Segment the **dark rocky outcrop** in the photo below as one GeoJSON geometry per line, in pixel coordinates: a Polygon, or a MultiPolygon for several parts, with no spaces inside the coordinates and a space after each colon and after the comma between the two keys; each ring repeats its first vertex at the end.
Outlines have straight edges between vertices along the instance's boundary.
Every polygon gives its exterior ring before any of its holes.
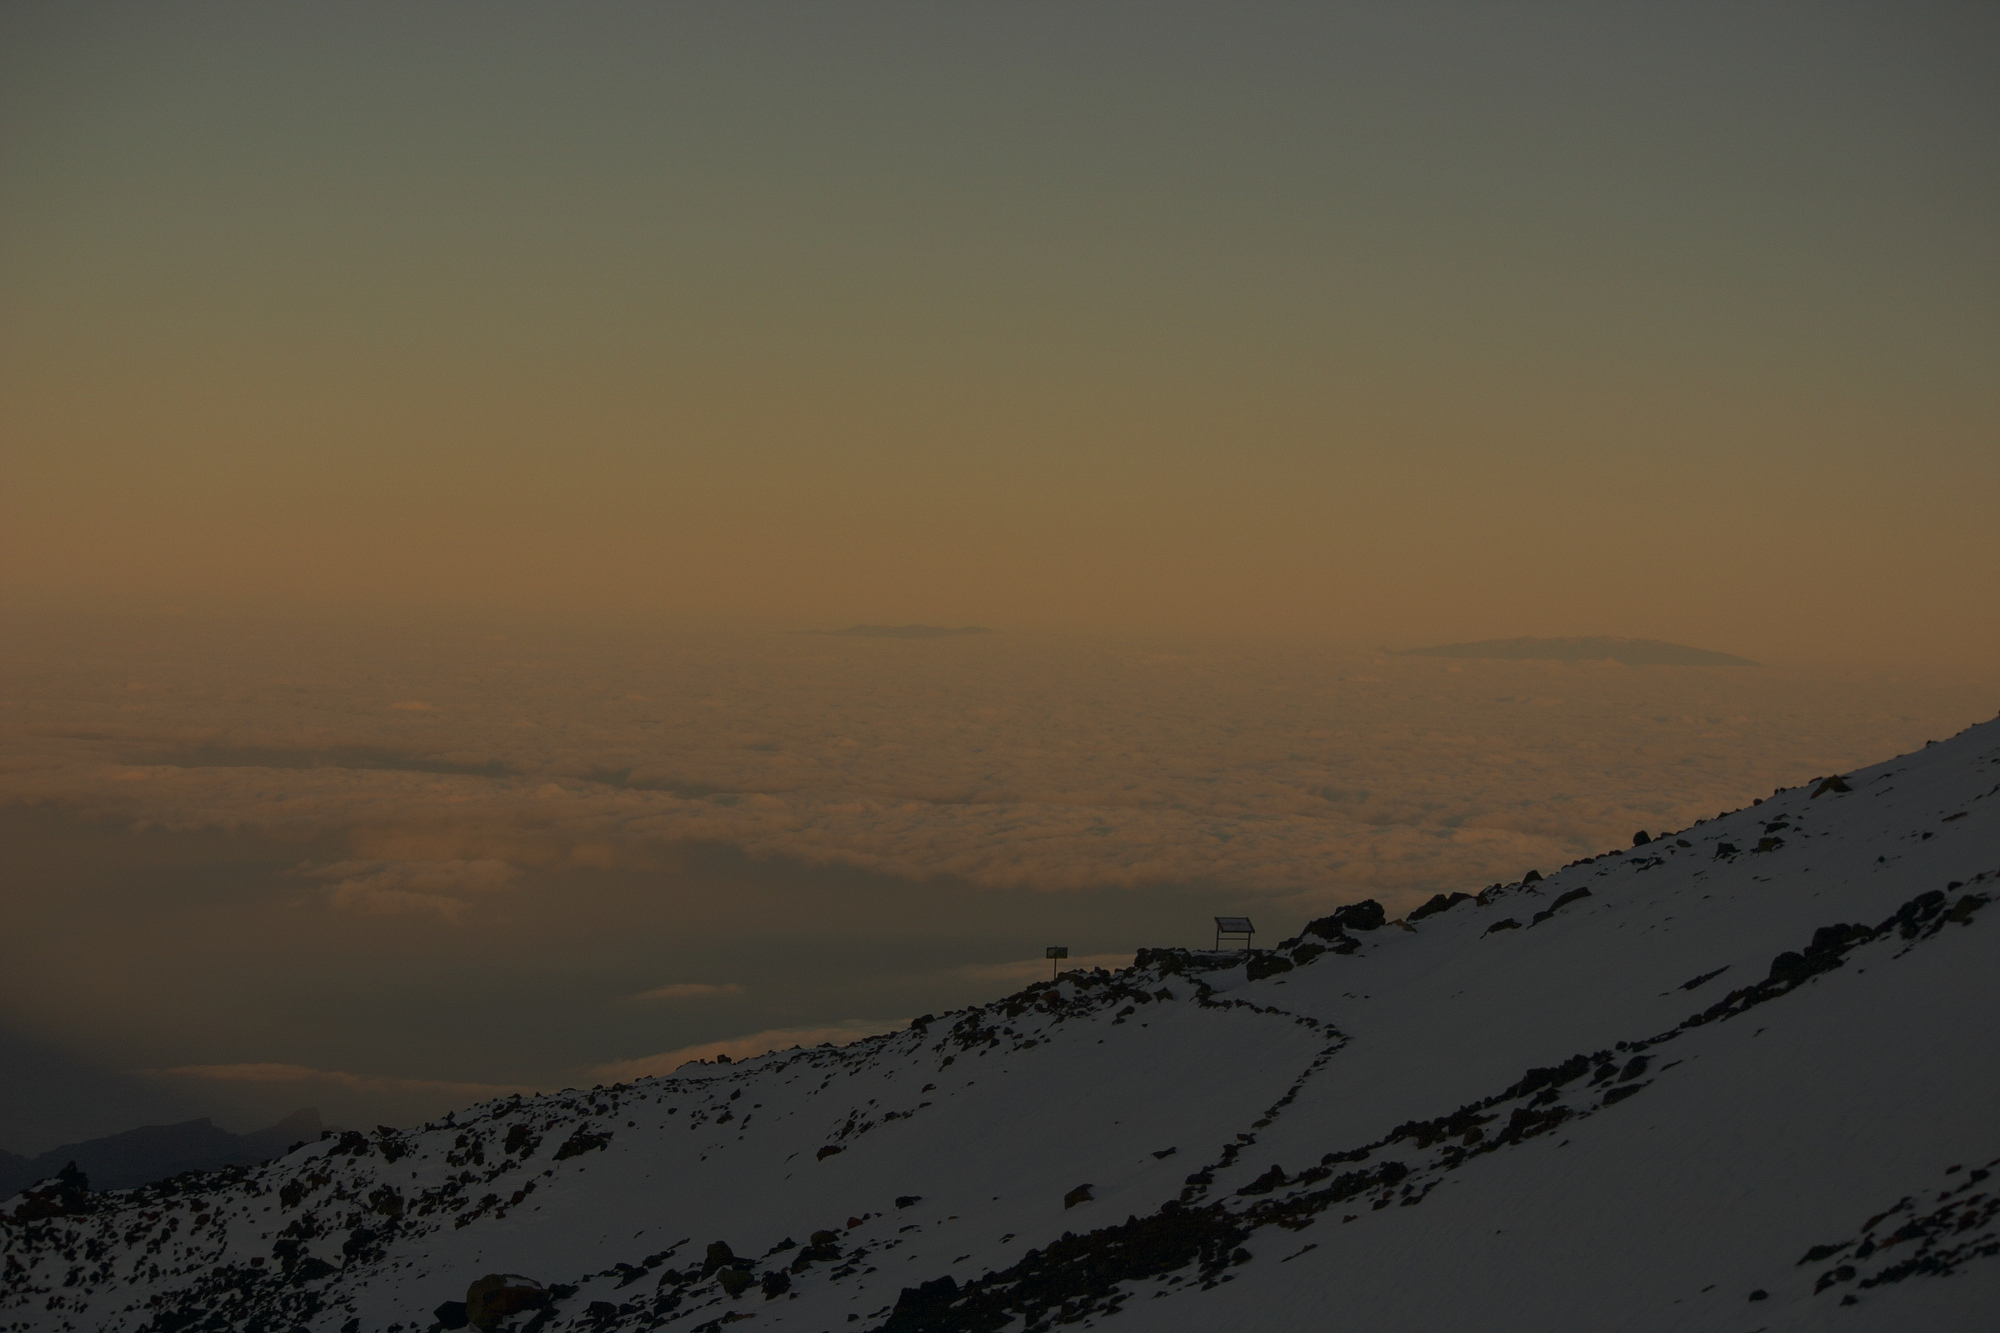
{"type": "Polygon", "coordinates": [[[587,1152],[607,1148],[612,1136],[609,1131],[600,1133],[592,1132],[587,1124],[578,1127],[554,1153],[554,1160],[561,1161],[587,1152]]]}
{"type": "Polygon", "coordinates": [[[1246,976],[1248,980],[1254,981],[1293,970],[1294,964],[1281,955],[1271,952],[1260,952],[1253,955],[1246,967],[1246,976]]]}
{"type": "Polygon", "coordinates": [[[1381,928],[1385,924],[1386,914],[1381,904],[1374,899],[1366,899],[1342,906],[1336,909],[1330,918],[1337,928],[1352,931],[1370,931],[1381,928]]]}
{"type": "Polygon", "coordinates": [[[1474,896],[1463,892],[1454,892],[1448,895],[1437,894],[1407,915],[1407,920],[1413,922],[1451,909],[1461,902],[1475,901],[1474,896]]]}
{"type": "Polygon", "coordinates": [[[489,1274],[472,1283],[468,1288],[464,1304],[465,1317],[468,1323],[480,1329],[491,1329],[510,1317],[525,1310],[542,1308],[550,1302],[550,1292],[539,1281],[517,1274],[489,1274]]]}
{"type": "Polygon", "coordinates": [[[88,1177],[72,1160],[40,1189],[30,1189],[21,1195],[22,1200],[12,1213],[12,1220],[24,1223],[43,1219],[88,1214],[92,1207],[88,1177]]]}

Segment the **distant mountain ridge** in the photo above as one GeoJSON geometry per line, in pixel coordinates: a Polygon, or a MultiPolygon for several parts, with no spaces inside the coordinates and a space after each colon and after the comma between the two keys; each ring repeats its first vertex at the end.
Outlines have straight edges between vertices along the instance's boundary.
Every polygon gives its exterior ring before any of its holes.
{"type": "Polygon", "coordinates": [[[1508,660],[1548,660],[1571,661],[1615,660],[1627,665],[1720,666],[1754,666],[1760,664],[1742,657],[1655,640],[1600,636],[1553,638],[1522,638],[1469,642],[1403,650],[1398,655],[1508,660]]]}
{"type": "Polygon", "coordinates": [[[27,1186],[57,1175],[69,1163],[74,1162],[96,1191],[128,1189],[189,1171],[206,1171],[232,1165],[254,1165],[282,1155],[296,1143],[317,1141],[325,1127],[315,1107],[294,1112],[271,1127],[240,1135],[218,1128],[206,1117],[171,1125],[146,1126],[114,1135],[53,1148],[32,1158],[0,1150],[0,1199],[8,1198],[27,1186]]]}

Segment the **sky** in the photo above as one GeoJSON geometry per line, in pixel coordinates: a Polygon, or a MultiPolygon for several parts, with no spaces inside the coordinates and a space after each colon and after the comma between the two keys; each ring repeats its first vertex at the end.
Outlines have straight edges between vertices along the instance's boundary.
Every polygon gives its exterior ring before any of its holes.
{"type": "Polygon", "coordinates": [[[188,601],[508,609],[809,623],[955,621],[1023,628],[1321,634],[1398,644],[1578,630],[1722,643],[1755,658],[1992,663],[1999,554],[1993,523],[1997,265],[1995,17],[1984,5],[1050,4],[96,4],[7,7],[0,49],[0,432],[9,440],[0,595],[35,606],[188,601]]]}
{"type": "Polygon", "coordinates": [[[18,1152],[186,1113],[248,1129],[311,1103],[342,1123],[433,1114],[486,1090],[619,1078],[697,1053],[837,1037],[1004,991],[1062,941],[1081,959],[1200,939],[1213,912],[1244,909],[1277,932],[1360,895],[1396,906],[1560,862],[1959,730],[2000,704],[2000,402],[1998,18],[1978,5],[1155,4],[78,4],[0,7],[0,893],[20,960],[1,975],[0,1144],[18,1152]],[[1525,634],[1651,637],[1754,658],[1755,669],[1406,659],[1393,649],[1525,634]],[[936,641],[845,639],[800,632],[913,621],[996,631],[936,641]]]}

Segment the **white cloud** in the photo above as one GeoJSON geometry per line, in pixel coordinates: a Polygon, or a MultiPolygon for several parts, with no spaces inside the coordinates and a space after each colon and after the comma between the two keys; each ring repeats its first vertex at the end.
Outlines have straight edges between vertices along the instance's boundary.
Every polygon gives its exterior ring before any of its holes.
{"type": "Polygon", "coordinates": [[[328,901],[337,908],[369,915],[434,914],[455,923],[470,905],[469,896],[500,890],[519,875],[518,868],[504,861],[490,860],[381,861],[377,860],[300,866],[290,873],[302,878],[330,882],[328,901]]]}
{"type": "Polygon", "coordinates": [[[634,1001],[694,999],[745,994],[745,988],[739,983],[710,983],[689,982],[669,984],[628,997],[634,1001]]]}
{"type": "Polygon", "coordinates": [[[402,1078],[325,1070],[284,1063],[239,1063],[214,1065],[194,1065],[143,1071],[150,1076],[217,1082],[251,1084],[300,1084],[329,1086],[361,1093],[417,1093],[469,1099],[478,1099],[537,1091],[530,1087],[469,1082],[402,1078]]]}
{"type": "Polygon", "coordinates": [[[640,1078],[669,1074],[688,1062],[727,1055],[733,1062],[796,1046],[816,1046],[828,1041],[840,1046],[871,1036],[904,1028],[909,1020],[884,1021],[853,1019],[831,1026],[767,1030],[736,1038],[692,1045],[655,1055],[601,1064],[589,1070],[589,1076],[615,1082],[627,1082],[640,1078]]]}
{"type": "MultiPolygon", "coordinates": [[[[883,653],[862,660],[838,637],[772,636],[676,640],[645,654],[579,638],[493,658],[472,676],[380,644],[336,639],[277,662],[133,651],[26,681],[35,716],[0,720],[0,802],[48,804],[170,829],[255,829],[310,836],[420,828],[450,848],[383,858],[638,867],[694,843],[919,879],[951,876],[981,887],[1056,889],[1204,882],[1328,901],[1472,887],[1627,843],[1634,828],[1677,827],[1777,785],[1898,752],[1988,711],[1975,686],[1895,686],[1764,669],[1632,668],[1613,663],[1459,662],[1306,649],[1277,654],[1238,646],[1123,647],[994,635],[951,661],[883,653]],[[382,679],[398,678],[426,709],[382,707],[382,679]],[[137,714],[124,684],[141,673],[152,683],[137,714]]],[[[361,871],[338,897],[343,910],[459,917],[476,888],[437,890],[361,871]]]]}
{"type": "MultiPolygon", "coordinates": [[[[1022,983],[1047,978],[1051,972],[1051,961],[1045,957],[1004,963],[966,965],[955,970],[959,975],[974,980],[1022,983]]],[[[1057,971],[1085,970],[1099,968],[1114,970],[1132,965],[1133,955],[1129,953],[1079,956],[1058,960],[1055,965],[1057,971]]]]}

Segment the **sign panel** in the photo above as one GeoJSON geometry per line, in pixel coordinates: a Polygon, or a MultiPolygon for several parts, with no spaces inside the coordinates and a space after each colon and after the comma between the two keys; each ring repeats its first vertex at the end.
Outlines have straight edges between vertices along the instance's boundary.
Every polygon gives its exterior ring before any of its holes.
{"type": "Polygon", "coordinates": [[[1050,946],[1046,948],[1045,957],[1051,959],[1066,959],[1069,955],[1069,949],[1064,946],[1050,946]]]}
{"type": "Polygon", "coordinates": [[[1246,934],[1254,932],[1254,928],[1249,917],[1223,917],[1219,916],[1214,918],[1218,932],[1228,934],[1246,934]]]}

